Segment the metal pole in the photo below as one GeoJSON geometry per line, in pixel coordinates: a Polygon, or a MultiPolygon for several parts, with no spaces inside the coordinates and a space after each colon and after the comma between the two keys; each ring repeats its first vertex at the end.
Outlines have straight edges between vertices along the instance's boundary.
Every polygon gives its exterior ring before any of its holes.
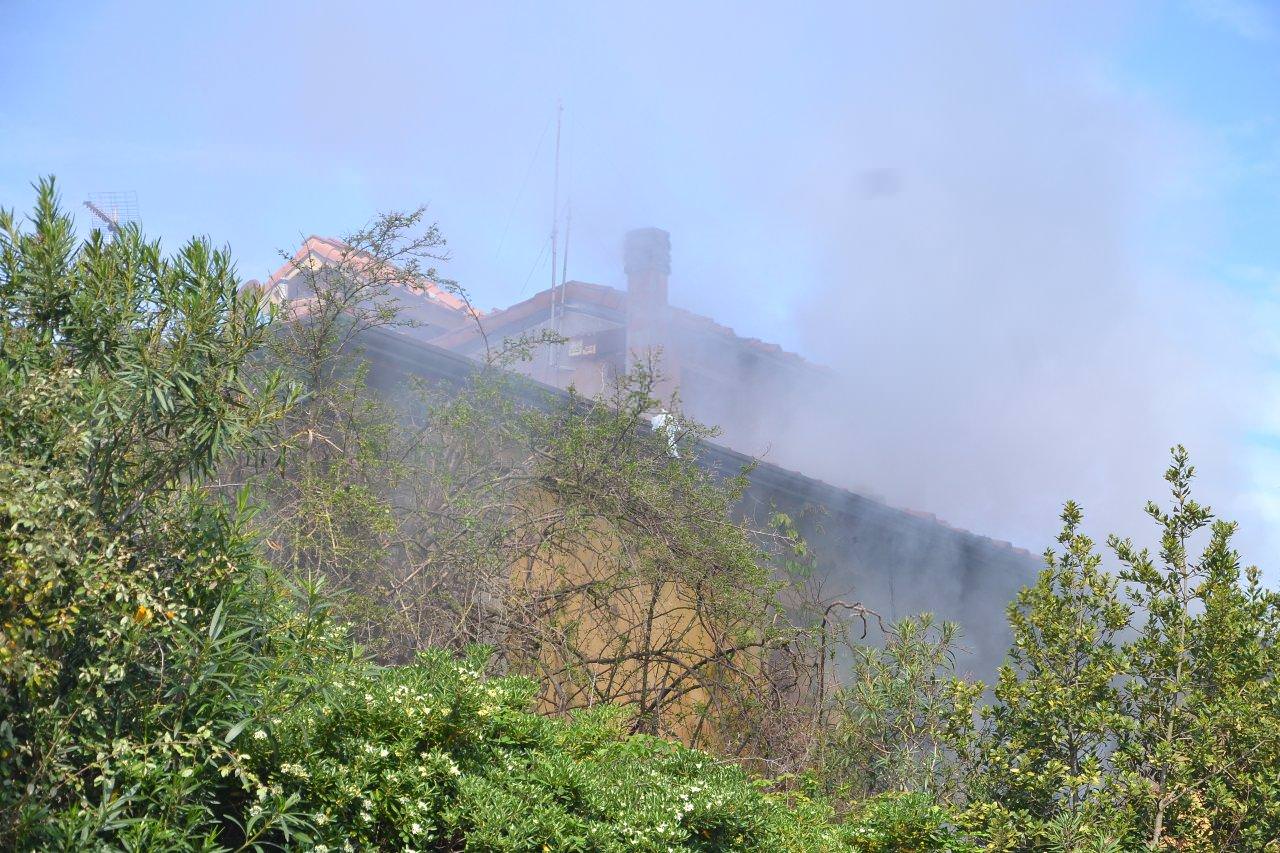
{"type": "MultiPolygon", "coordinates": [[[[560,165],[561,132],[563,107],[562,101],[557,100],[556,142],[555,148],[551,242],[551,318],[553,331],[558,331],[557,296],[557,258],[558,236],[558,196],[560,165]]],[[[553,344],[548,347],[548,365],[554,368],[556,361],[557,345],[553,344]]],[[[553,376],[550,384],[555,384],[553,376]]]]}

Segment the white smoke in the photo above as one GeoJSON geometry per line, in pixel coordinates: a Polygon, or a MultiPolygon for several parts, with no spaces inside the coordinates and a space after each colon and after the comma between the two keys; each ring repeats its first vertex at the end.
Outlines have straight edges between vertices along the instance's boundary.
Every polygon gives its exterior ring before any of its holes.
{"type": "Polygon", "coordinates": [[[1212,148],[1089,64],[1090,52],[1077,41],[1042,38],[1045,21],[966,6],[936,13],[925,27],[907,15],[880,24],[905,70],[884,87],[861,86],[841,108],[842,128],[815,166],[806,199],[811,227],[824,238],[822,285],[797,310],[807,348],[848,377],[846,404],[821,445],[838,479],[867,483],[895,503],[927,508],[955,522],[1038,548],[1053,530],[1057,508],[1068,496],[1082,501],[1098,536],[1112,529],[1149,539],[1140,511],[1145,498],[1164,496],[1161,474],[1170,444],[1186,443],[1203,475],[1200,497],[1248,520],[1246,543],[1267,542],[1253,488],[1247,434],[1268,422],[1258,387],[1266,369],[1247,339],[1255,328],[1243,301],[1224,285],[1177,274],[1186,240],[1211,245],[1209,225],[1195,218],[1192,191],[1213,169],[1212,148]]]}

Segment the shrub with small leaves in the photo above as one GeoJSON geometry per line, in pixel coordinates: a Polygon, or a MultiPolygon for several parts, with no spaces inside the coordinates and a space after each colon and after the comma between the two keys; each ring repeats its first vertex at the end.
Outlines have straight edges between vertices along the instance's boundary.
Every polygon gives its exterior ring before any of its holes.
{"type": "Polygon", "coordinates": [[[242,737],[250,771],[270,790],[297,797],[324,845],[339,849],[619,850],[846,850],[849,828],[834,823],[828,806],[804,798],[769,793],[737,766],[652,736],[625,736],[625,720],[616,708],[597,708],[564,722],[531,713],[537,685],[520,677],[484,678],[482,655],[461,661],[432,650],[406,666],[381,668],[317,687],[306,699],[242,737]]]}
{"type": "Polygon", "coordinates": [[[975,851],[979,849],[958,829],[950,812],[923,793],[896,792],[878,795],[859,804],[850,816],[848,826],[850,843],[854,849],[868,853],[892,853],[896,851],[975,851]]]}

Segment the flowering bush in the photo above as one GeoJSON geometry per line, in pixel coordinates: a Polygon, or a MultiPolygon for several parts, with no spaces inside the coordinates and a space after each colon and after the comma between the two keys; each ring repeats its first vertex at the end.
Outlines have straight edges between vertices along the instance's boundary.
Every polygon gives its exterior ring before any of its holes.
{"type": "Polygon", "coordinates": [[[828,808],[816,802],[768,793],[737,767],[655,737],[624,735],[618,711],[609,707],[583,713],[567,723],[531,713],[537,685],[522,678],[483,678],[481,655],[459,661],[441,652],[428,652],[411,665],[370,670],[321,686],[287,711],[247,726],[243,750],[263,801],[297,800],[320,846],[335,849],[626,850],[846,850],[849,829],[831,822],[828,808]]]}
{"type": "Polygon", "coordinates": [[[266,333],[260,302],[239,294],[229,257],[197,239],[169,259],[131,228],[109,242],[99,233],[78,245],[70,218],[59,211],[51,180],[41,184],[29,231],[7,210],[0,215],[0,849],[81,849],[107,843],[132,849],[213,846],[220,787],[208,769],[226,749],[219,735],[224,720],[241,718],[252,686],[283,657],[276,646],[281,624],[250,580],[258,563],[253,542],[242,534],[248,505],[209,500],[200,483],[226,452],[250,449],[258,429],[287,397],[270,377],[250,388],[240,369],[266,333]]]}

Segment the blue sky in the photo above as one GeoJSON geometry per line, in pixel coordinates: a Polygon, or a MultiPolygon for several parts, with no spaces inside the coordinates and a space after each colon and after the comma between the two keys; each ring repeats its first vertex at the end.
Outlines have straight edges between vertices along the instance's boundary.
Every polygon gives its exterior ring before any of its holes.
{"type": "Polygon", "coordinates": [[[1248,545],[1266,552],[1280,542],[1280,406],[1275,405],[1280,248],[1280,6],[1249,0],[1076,4],[759,4],[94,3],[76,6],[0,0],[0,205],[25,208],[36,176],[55,173],[70,207],[95,191],[136,190],[146,230],[172,245],[197,232],[232,247],[244,277],[262,277],[307,233],[344,234],[382,210],[428,204],[453,248],[449,271],[485,306],[502,306],[546,286],[553,114],[558,97],[565,103],[562,199],[573,206],[570,276],[620,285],[619,239],[627,228],[656,224],[674,234],[673,300],[752,335],[776,341],[859,378],[813,468],[963,524],[1039,549],[1063,498],[1079,497],[1101,527],[1130,529],[1142,500],[1158,491],[1161,459],[1172,441],[1186,441],[1200,460],[1210,498],[1246,524],[1248,545]]]}

